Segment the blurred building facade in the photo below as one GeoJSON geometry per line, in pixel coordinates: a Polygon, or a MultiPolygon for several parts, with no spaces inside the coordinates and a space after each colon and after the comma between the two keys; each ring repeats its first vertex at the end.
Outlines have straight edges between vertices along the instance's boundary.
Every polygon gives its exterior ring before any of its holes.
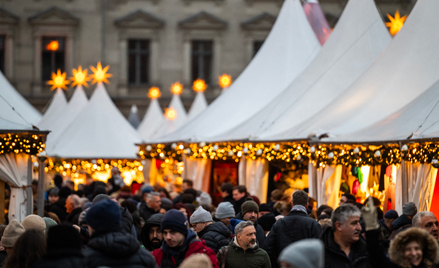
{"type": "MultiPolygon", "coordinates": [[[[218,83],[218,77],[226,72],[236,79],[262,45],[270,30],[282,5],[283,0],[0,0],[0,68],[13,85],[37,108],[43,112],[52,94],[46,83],[52,72],[59,68],[71,75],[71,70],[81,65],[86,69],[100,61],[105,65],[110,65],[109,72],[113,75],[107,88],[115,103],[126,116],[132,104],[137,104],[141,117],[149,103],[147,96],[148,89],[152,86],[158,86],[163,94],[159,102],[163,108],[168,105],[171,97],[170,86],[177,81],[184,85],[184,90],[181,96],[186,108],[189,108],[195,95],[191,88],[192,82],[199,77],[207,81],[208,87],[205,94],[209,103],[221,93],[218,83]]],[[[394,15],[397,9],[403,15],[408,14],[416,2],[415,0],[375,0],[384,20],[388,22],[386,14],[394,15]]],[[[334,27],[348,0],[319,0],[330,27],[334,27]]],[[[92,92],[93,86],[86,91],[89,96],[92,92]]],[[[68,90],[67,96],[71,95],[74,90],[68,90]]]]}

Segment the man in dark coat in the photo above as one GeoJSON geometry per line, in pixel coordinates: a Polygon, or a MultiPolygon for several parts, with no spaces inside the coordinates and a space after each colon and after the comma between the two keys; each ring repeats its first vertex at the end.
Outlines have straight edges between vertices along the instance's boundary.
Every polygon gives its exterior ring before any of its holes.
{"type": "Polygon", "coordinates": [[[308,206],[309,198],[307,193],[303,191],[296,191],[292,196],[292,209],[290,213],[283,218],[278,220],[273,226],[264,243],[263,249],[266,250],[270,257],[272,267],[279,267],[278,260],[279,255],[285,247],[293,243],[303,239],[314,238],[319,238],[322,231],[320,226],[317,221],[309,217],[306,208],[308,206]]]}
{"type": "Polygon", "coordinates": [[[156,192],[151,192],[147,194],[146,194],[144,199],[140,205],[139,210],[139,215],[143,218],[145,222],[154,214],[159,213],[159,212],[161,208],[161,201],[160,194],[156,192]]]}
{"type": "Polygon", "coordinates": [[[67,214],[68,213],[69,213],[66,218],[66,222],[72,224],[78,225],[78,220],[79,216],[82,211],[80,199],[76,194],[72,194],[66,199],[66,203],[65,205],[67,214]]]}
{"type": "Polygon", "coordinates": [[[143,244],[147,250],[152,251],[156,249],[158,249],[162,245],[163,237],[162,230],[161,232],[160,226],[164,215],[162,214],[153,214],[145,223],[142,229],[141,235],[143,244]]]}
{"type": "Polygon", "coordinates": [[[235,204],[235,200],[233,198],[233,184],[228,182],[221,184],[221,194],[223,198],[223,202],[228,202],[232,204],[233,205],[235,204]]]}
{"type": "Polygon", "coordinates": [[[266,238],[265,233],[262,227],[257,223],[259,211],[259,207],[256,202],[252,201],[250,197],[249,196],[249,200],[245,201],[242,205],[241,208],[241,212],[236,215],[235,219],[240,220],[253,222],[256,230],[256,235],[257,241],[259,245],[263,245],[265,241],[266,238]]]}
{"type": "Polygon", "coordinates": [[[240,185],[236,186],[235,186],[232,191],[232,195],[234,200],[234,204],[235,213],[237,213],[241,212],[241,208],[242,204],[246,201],[248,195],[247,194],[247,190],[246,186],[240,185]]]}
{"type": "Polygon", "coordinates": [[[119,267],[129,268],[132,267],[156,267],[154,259],[150,253],[146,249],[142,248],[137,240],[137,238],[121,230],[121,213],[118,204],[110,200],[102,200],[93,205],[87,212],[86,219],[91,237],[87,247],[83,251],[86,261],[86,267],[91,268],[102,266],[106,266],[114,268],[119,267]]]}
{"type": "Polygon", "coordinates": [[[403,207],[403,214],[401,214],[398,218],[393,221],[391,225],[392,229],[392,232],[389,238],[389,240],[393,240],[398,233],[412,226],[412,221],[413,217],[417,214],[417,209],[416,205],[412,202],[408,202],[410,203],[406,203],[403,207]]]}
{"type": "Polygon", "coordinates": [[[231,233],[227,227],[221,222],[214,223],[210,213],[200,206],[190,217],[190,223],[196,233],[197,233],[199,238],[205,240],[207,246],[217,253],[220,248],[229,244],[231,239],[231,233]]]}
{"type": "Polygon", "coordinates": [[[74,268],[85,267],[85,260],[81,250],[81,239],[79,234],[75,228],[67,225],[58,225],[50,228],[48,232],[47,243],[47,251],[43,258],[36,263],[32,268],[74,268]]]}
{"type": "Polygon", "coordinates": [[[367,247],[365,239],[360,235],[362,228],[360,224],[360,220],[361,212],[357,207],[350,204],[344,204],[337,208],[332,215],[332,227],[328,227],[323,233],[320,239],[322,240],[325,246],[325,268],[344,268],[348,267],[353,268],[371,268],[369,263],[367,247]]]}
{"type": "Polygon", "coordinates": [[[184,260],[193,254],[199,253],[207,255],[211,261],[213,268],[219,268],[216,256],[212,249],[207,247],[205,241],[197,239],[195,232],[187,228],[187,218],[182,212],[175,209],[172,209],[165,213],[161,223],[161,229],[163,234],[164,240],[161,248],[154,250],[152,253],[159,267],[164,268],[178,268],[184,260]]]}

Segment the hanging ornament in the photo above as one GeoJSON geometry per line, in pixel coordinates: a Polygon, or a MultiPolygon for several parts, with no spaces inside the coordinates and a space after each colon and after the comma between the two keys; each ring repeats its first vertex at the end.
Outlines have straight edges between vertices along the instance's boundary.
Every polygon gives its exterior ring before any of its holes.
{"type": "Polygon", "coordinates": [[[97,162],[97,160],[96,159],[92,159],[91,162],[92,164],[96,164],[97,162]]]}
{"type": "Polygon", "coordinates": [[[218,145],[214,145],[213,147],[213,151],[217,152],[216,151],[220,148],[219,147],[218,145]]]}
{"type": "Polygon", "coordinates": [[[433,167],[435,168],[439,168],[439,163],[438,159],[432,159],[432,163],[431,161],[433,167]]]}
{"type": "Polygon", "coordinates": [[[276,150],[274,151],[279,151],[280,147],[280,144],[276,144],[274,149],[276,150]]]}
{"type": "Polygon", "coordinates": [[[191,153],[191,149],[189,148],[188,147],[185,151],[186,154],[190,154],[191,153]]]}
{"type": "Polygon", "coordinates": [[[408,146],[404,144],[401,148],[401,151],[405,152],[408,151],[408,146]]]}
{"type": "Polygon", "coordinates": [[[248,153],[249,149],[247,148],[243,148],[243,153],[246,154],[248,153]]]}
{"type": "Polygon", "coordinates": [[[262,155],[262,151],[263,153],[262,149],[258,149],[256,153],[258,156],[262,155]]]}
{"type": "Polygon", "coordinates": [[[356,147],[353,152],[355,153],[353,154],[359,154],[360,150],[358,147],[356,147]]]}
{"type": "Polygon", "coordinates": [[[328,155],[329,160],[330,159],[333,159],[334,157],[334,153],[332,152],[331,151],[328,155]]]}
{"type": "Polygon", "coordinates": [[[152,149],[152,146],[151,145],[147,145],[146,148],[146,149],[149,153],[152,149]]]}
{"type": "Polygon", "coordinates": [[[302,160],[302,156],[301,155],[297,155],[296,158],[297,161],[301,161],[302,160]]]}
{"type": "Polygon", "coordinates": [[[358,192],[358,191],[360,187],[360,184],[358,179],[357,179],[353,182],[352,193],[355,194],[358,192]]]}
{"type": "Polygon", "coordinates": [[[316,149],[313,145],[310,149],[310,151],[313,155],[315,153],[316,149]]]}
{"type": "Polygon", "coordinates": [[[171,149],[174,150],[176,149],[177,145],[176,143],[172,143],[171,145],[171,149]]]}
{"type": "Polygon", "coordinates": [[[228,156],[231,157],[235,154],[234,153],[231,149],[228,153],[228,156]]]}
{"type": "Polygon", "coordinates": [[[200,142],[199,145],[200,148],[202,148],[207,145],[206,144],[205,142],[200,142]]]}

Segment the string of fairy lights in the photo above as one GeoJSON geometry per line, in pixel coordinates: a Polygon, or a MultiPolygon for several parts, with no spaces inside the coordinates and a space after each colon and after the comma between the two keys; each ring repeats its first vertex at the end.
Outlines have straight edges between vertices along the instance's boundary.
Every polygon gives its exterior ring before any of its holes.
{"type": "Polygon", "coordinates": [[[322,167],[329,165],[362,166],[367,165],[389,165],[401,163],[401,159],[414,163],[431,163],[435,168],[439,167],[439,143],[432,142],[416,143],[409,143],[401,146],[397,143],[393,143],[380,145],[366,145],[344,144],[340,145],[328,144],[313,144],[305,141],[300,143],[296,142],[284,143],[244,143],[236,142],[207,144],[203,142],[197,144],[193,143],[189,144],[180,143],[164,144],[143,144],[139,146],[139,156],[143,159],[149,158],[166,159],[170,159],[182,161],[183,155],[192,159],[203,159],[235,161],[237,162],[244,157],[248,159],[264,159],[270,161],[283,161],[287,162],[298,161],[311,161],[315,166],[322,167]]]}
{"type": "Polygon", "coordinates": [[[13,153],[17,154],[22,153],[32,155],[36,155],[44,150],[45,146],[44,139],[47,134],[40,134],[18,133],[7,133],[5,134],[0,134],[0,155],[4,154],[13,153]]]}
{"type": "Polygon", "coordinates": [[[66,175],[70,175],[74,173],[89,173],[105,171],[112,169],[113,167],[117,167],[121,172],[128,171],[136,170],[141,172],[143,169],[143,165],[140,160],[116,159],[93,159],[89,160],[79,159],[59,159],[49,158],[46,165],[45,170],[46,172],[53,171],[66,175]]]}

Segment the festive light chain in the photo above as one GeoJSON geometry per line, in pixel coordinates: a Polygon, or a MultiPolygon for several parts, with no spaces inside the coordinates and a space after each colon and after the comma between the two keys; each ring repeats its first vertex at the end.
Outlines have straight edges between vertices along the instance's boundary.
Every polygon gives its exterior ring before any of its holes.
{"type": "Polygon", "coordinates": [[[70,175],[74,173],[78,173],[82,172],[90,174],[97,172],[103,171],[104,172],[110,170],[114,167],[118,167],[121,172],[134,170],[137,171],[143,171],[143,166],[141,162],[137,160],[114,160],[98,159],[94,160],[72,159],[67,160],[65,159],[59,159],[49,158],[46,163],[45,172],[54,171],[61,174],[66,175],[70,175]]]}
{"type": "Polygon", "coordinates": [[[19,153],[23,153],[31,155],[36,155],[40,152],[44,150],[45,146],[43,139],[44,135],[28,134],[29,133],[21,134],[11,134],[0,134],[0,154],[14,153],[18,154],[19,153]]]}

